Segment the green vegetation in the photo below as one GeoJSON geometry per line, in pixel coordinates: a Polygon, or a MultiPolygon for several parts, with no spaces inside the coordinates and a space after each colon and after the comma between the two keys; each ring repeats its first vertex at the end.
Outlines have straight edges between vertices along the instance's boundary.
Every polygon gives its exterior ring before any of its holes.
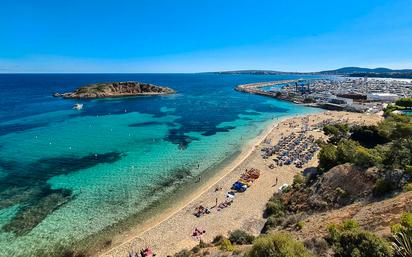
{"type": "Polygon", "coordinates": [[[348,137],[349,133],[349,128],[348,124],[336,124],[334,125],[328,125],[324,126],[323,130],[325,134],[329,136],[329,143],[336,144],[342,139],[348,137]]]}
{"type": "Polygon", "coordinates": [[[291,235],[287,233],[276,233],[278,234],[263,235],[256,239],[253,244],[252,248],[246,255],[246,257],[314,257],[305,247],[302,243],[293,239],[291,235]]]}
{"type": "Polygon", "coordinates": [[[191,251],[190,251],[186,249],[185,249],[183,250],[182,250],[174,255],[174,257],[190,257],[191,255],[191,251]]]}
{"type": "Polygon", "coordinates": [[[292,187],[294,188],[298,188],[305,183],[305,177],[304,177],[300,174],[296,174],[293,179],[292,187]]]}
{"type": "Polygon", "coordinates": [[[412,256],[412,230],[408,230],[410,231],[406,231],[400,232],[394,235],[392,241],[392,247],[396,255],[396,256],[403,257],[408,257],[412,256]]]}
{"type": "Polygon", "coordinates": [[[394,255],[389,243],[384,239],[379,237],[372,233],[360,229],[358,223],[352,220],[348,220],[339,225],[330,225],[328,228],[329,235],[328,240],[335,252],[334,257],[390,257],[394,255]]]}
{"type": "Polygon", "coordinates": [[[350,139],[359,142],[362,146],[370,148],[374,147],[379,144],[383,144],[388,142],[388,140],[385,136],[380,134],[381,133],[378,127],[378,126],[373,125],[365,126],[354,125],[356,126],[351,127],[350,132],[351,132],[350,139]]]}
{"type": "Polygon", "coordinates": [[[266,206],[266,210],[265,212],[268,217],[280,217],[284,216],[284,206],[280,199],[275,195],[269,201],[266,206]]]}
{"type": "Polygon", "coordinates": [[[373,195],[377,197],[381,197],[386,195],[393,191],[395,188],[396,190],[396,185],[392,184],[394,183],[389,180],[385,179],[378,179],[375,183],[373,190],[373,195]]]}
{"type": "Polygon", "coordinates": [[[351,163],[361,168],[366,169],[370,167],[377,167],[381,173],[380,179],[376,183],[374,191],[374,196],[383,196],[394,190],[411,189],[412,186],[405,186],[405,182],[401,185],[390,176],[384,175],[394,170],[400,170],[404,177],[404,181],[408,183],[412,182],[412,117],[403,115],[392,115],[375,126],[356,126],[350,127],[341,124],[324,126],[324,131],[329,137],[328,143],[320,145],[321,149],[319,153],[319,171],[325,172],[337,165],[347,163],[351,163]]]}
{"type": "Polygon", "coordinates": [[[223,251],[227,251],[231,252],[234,251],[234,247],[229,239],[224,238],[220,243],[219,249],[223,251]]]}
{"type": "Polygon", "coordinates": [[[406,212],[401,215],[400,224],[395,224],[391,226],[391,231],[393,235],[392,240],[392,247],[395,253],[395,256],[404,257],[408,257],[412,256],[412,213],[406,212]]]}
{"type": "Polygon", "coordinates": [[[302,230],[304,226],[304,221],[300,221],[296,223],[296,227],[298,230],[302,230]]]}
{"type": "Polygon", "coordinates": [[[254,236],[242,230],[236,230],[232,232],[231,232],[229,236],[229,239],[232,244],[238,245],[251,244],[255,238],[254,236]]]}
{"type": "Polygon", "coordinates": [[[409,183],[405,185],[403,189],[406,193],[407,192],[412,191],[412,183],[409,183]]]}
{"type": "Polygon", "coordinates": [[[396,101],[396,105],[399,106],[410,108],[412,108],[412,98],[402,98],[396,101]]]}
{"type": "Polygon", "coordinates": [[[322,147],[318,155],[319,160],[319,164],[318,169],[319,167],[320,171],[325,172],[337,165],[338,165],[337,158],[337,151],[336,147],[331,144],[327,144],[323,146],[322,147]]]}
{"type": "Polygon", "coordinates": [[[382,257],[387,256],[389,257],[393,255],[393,253],[389,243],[385,240],[377,236],[372,233],[365,231],[346,231],[340,233],[337,241],[333,245],[335,253],[334,257],[382,257]]]}
{"type": "Polygon", "coordinates": [[[219,235],[215,236],[212,242],[212,244],[216,246],[216,245],[220,245],[220,243],[226,238],[222,235],[219,235]]]}

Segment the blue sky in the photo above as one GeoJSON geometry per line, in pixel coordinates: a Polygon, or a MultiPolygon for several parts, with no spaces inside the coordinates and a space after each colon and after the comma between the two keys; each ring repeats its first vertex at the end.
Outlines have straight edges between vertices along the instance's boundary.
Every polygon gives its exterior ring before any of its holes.
{"type": "Polygon", "coordinates": [[[350,66],[412,68],[412,0],[362,0],[328,1],[304,0],[300,1],[190,0],[116,0],[84,1],[42,0],[2,0],[0,10],[0,72],[190,72],[247,69],[265,69],[289,71],[313,71],[350,66]]]}

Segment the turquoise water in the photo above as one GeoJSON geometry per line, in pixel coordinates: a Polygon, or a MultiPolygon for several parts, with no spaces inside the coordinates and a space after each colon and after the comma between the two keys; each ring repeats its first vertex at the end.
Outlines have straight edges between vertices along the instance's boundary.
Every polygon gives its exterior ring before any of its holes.
{"type": "Polygon", "coordinates": [[[28,75],[0,75],[1,102],[0,121],[0,247],[4,256],[58,256],[67,249],[82,249],[96,235],[109,237],[114,227],[127,221],[134,222],[131,218],[166,199],[178,190],[183,190],[186,183],[215,168],[237,153],[250,140],[256,137],[274,118],[314,112],[318,110],[255,95],[242,93],[232,90],[237,84],[295,78],[291,76],[224,75],[206,74],[134,74],[28,75]],[[69,91],[84,84],[105,81],[119,81],[134,80],[172,87],[178,91],[177,95],[134,98],[80,101],[84,104],[84,110],[78,111],[70,109],[76,101],[53,98],[51,93],[69,91]]]}

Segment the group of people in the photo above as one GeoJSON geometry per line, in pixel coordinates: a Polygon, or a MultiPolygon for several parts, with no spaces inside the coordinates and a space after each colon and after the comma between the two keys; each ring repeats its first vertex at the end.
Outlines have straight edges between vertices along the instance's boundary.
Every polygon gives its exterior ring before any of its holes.
{"type": "Polygon", "coordinates": [[[152,249],[148,247],[144,249],[141,249],[139,253],[138,253],[134,251],[129,252],[129,257],[145,257],[156,256],[156,254],[151,250],[152,249]]]}
{"type": "Polygon", "coordinates": [[[194,214],[196,217],[200,217],[206,214],[210,214],[210,209],[206,207],[202,206],[204,205],[200,205],[196,207],[195,210],[194,214]]]}
{"type": "Polygon", "coordinates": [[[197,226],[192,233],[192,235],[191,235],[193,239],[200,241],[202,235],[206,233],[206,231],[202,229],[198,229],[197,226]]]}

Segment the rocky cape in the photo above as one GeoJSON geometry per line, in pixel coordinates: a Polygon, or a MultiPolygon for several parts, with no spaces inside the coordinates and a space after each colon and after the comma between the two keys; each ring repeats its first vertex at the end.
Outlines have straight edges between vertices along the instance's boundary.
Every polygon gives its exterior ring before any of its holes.
{"type": "Polygon", "coordinates": [[[129,96],[140,96],[163,95],[172,94],[177,92],[171,88],[158,86],[151,84],[144,83],[138,82],[130,81],[128,82],[115,82],[101,83],[91,84],[77,89],[73,92],[63,93],[55,93],[52,95],[56,97],[69,98],[89,99],[98,98],[126,97],[129,96]]]}

